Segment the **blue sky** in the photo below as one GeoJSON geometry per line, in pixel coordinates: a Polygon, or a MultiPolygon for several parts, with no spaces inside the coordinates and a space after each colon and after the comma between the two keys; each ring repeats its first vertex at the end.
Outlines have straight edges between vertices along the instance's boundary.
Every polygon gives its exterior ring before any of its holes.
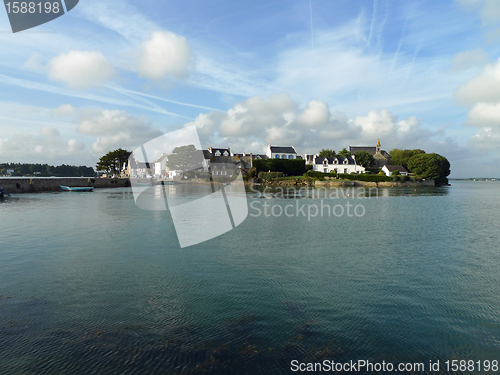
{"type": "Polygon", "coordinates": [[[12,34],[5,11],[0,12],[0,161],[95,165],[100,155],[119,147],[132,149],[166,132],[194,123],[198,128],[203,147],[229,147],[238,152],[263,152],[267,144],[294,145],[300,153],[314,153],[323,148],[341,149],[350,145],[375,145],[379,137],[384,149],[419,148],[446,156],[452,164],[452,177],[500,176],[500,2],[492,0],[399,1],[305,0],[237,2],[233,1],[133,1],[81,0],[79,5],[66,15],[36,28],[12,34]]]}

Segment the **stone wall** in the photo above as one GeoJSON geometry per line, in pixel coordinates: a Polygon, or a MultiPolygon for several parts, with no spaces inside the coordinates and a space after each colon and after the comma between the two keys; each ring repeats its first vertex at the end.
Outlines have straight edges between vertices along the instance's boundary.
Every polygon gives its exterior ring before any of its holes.
{"type": "Polygon", "coordinates": [[[385,182],[378,182],[356,181],[348,181],[328,180],[323,181],[315,181],[314,186],[320,186],[343,187],[348,186],[371,187],[431,187],[435,186],[435,180],[427,180],[419,182],[413,182],[409,181],[403,182],[391,182],[393,181],[385,182]]]}
{"type": "Polygon", "coordinates": [[[88,187],[92,186],[96,188],[102,188],[125,187],[130,186],[130,181],[126,178],[83,178],[78,178],[0,178],[0,187],[4,187],[5,190],[11,194],[39,192],[46,191],[62,191],[59,185],[75,187],[88,187]]]}

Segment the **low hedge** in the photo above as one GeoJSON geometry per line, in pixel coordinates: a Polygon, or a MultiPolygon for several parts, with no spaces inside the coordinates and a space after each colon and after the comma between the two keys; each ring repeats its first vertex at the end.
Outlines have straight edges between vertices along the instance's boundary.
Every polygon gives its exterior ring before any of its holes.
{"type": "Polygon", "coordinates": [[[339,174],[338,177],[343,179],[354,180],[370,182],[385,182],[392,181],[391,177],[390,177],[383,175],[359,174],[339,174]]]}
{"type": "Polygon", "coordinates": [[[338,176],[337,173],[333,172],[329,173],[325,173],[317,171],[314,171],[310,170],[304,174],[304,177],[308,177],[316,179],[322,180],[326,177],[336,177],[338,176]]]}
{"type": "Polygon", "coordinates": [[[271,179],[283,177],[283,173],[281,172],[259,172],[258,174],[258,178],[260,179],[267,180],[271,180],[271,179]]]}

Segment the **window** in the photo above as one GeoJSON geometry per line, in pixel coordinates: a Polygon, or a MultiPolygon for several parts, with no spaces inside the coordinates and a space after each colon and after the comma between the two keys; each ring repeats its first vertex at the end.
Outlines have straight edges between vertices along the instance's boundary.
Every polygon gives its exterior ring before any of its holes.
{"type": "Polygon", "coordinates": [[[345,175],[346,174],[348,173],[348,169],[346,167],[344,170],[345,175]]]}
{"type": "Polygon", "coordinates": [[[214,170],[216,171],[213,171],[213,175],[218,175],[218,171],[214,170]]]}
{"type": "Polygon", "coordinates": [[[323,171],[325,173],[327,173],[328,169],[327,171],[327,168],[324,168],[323,171]]]}
{"type": "Polygon", "coordinates": [[[280,155],[276,155],[275,158],[278,159],[280,158],[280,155]]]}
{"type": "Polygon", "coordinates": [[[292,159],[294,158],[293,155],[288,155],[290,156],[287,158],[292,159]]]}

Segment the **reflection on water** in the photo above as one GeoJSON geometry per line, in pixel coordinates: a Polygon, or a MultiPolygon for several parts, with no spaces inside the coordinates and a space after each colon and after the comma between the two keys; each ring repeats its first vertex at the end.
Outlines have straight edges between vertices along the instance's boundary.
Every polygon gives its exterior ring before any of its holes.
{"type": "MultiPolygon", "coordinates": [[[[294,190],[264,194],[263,189],[249,193],[249,200],[287,206],[291,199],[310,204],[327,198],[342,202],[358,199],[367,208],[364,217],[316,217],[308,221],[301,217],[248,217],[239,227],[215,239],[180,250],[169,211],[147,211],[136,208],[130,189],[102,189],[86,194],[56,193],[18,195],[0,205],[0,360],[2,373],[186,374],[288,374],[292,360],[303,362],[364,360],[400,362],[456,359],[481,360],[499,357],[500,263],[498,230],[500,202],[498,183],[456,183],[452,187],[420,189],[399,188],[379,190],[378,197],[364,198],[370,193],[365,189],[332,198],[333,190],[294,190]]],[[[203,190],[198,186],[168,186],[168,193],[185,200],[197,199],[203,190]]]]}

